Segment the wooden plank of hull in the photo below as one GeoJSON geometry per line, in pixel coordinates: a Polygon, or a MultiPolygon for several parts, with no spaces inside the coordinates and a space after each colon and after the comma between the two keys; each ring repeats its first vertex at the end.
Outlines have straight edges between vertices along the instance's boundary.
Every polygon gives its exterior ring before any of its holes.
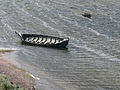
{"type": "Polygon", "coordinates": [[[51,38],[47,38],[46,42],[43,43],[45,44],[49,44],[51,40],[51,38]]]}
{"type": "Polygon", "coordinates": [[[47,41],[47,38],[45,37],[43,37],[43,41],[40,43],[43,44],[47,41]]]}
{"type": "Polygon", "coordinates": [[[52,38],[50,44],[54,44],[56,41],[56,39],[54,38],[52,38]]]}
{"type": "Polygon", "coordinates": [[[56,44],[60,43],[60,40],[56,40],[55,44],[56,44]]]}
{"type": "Polygon", "coordinates": [[[38,37],[40,38],[34,43],[38,44],[43,41],[43,38],[42,37],[38,37]]]}
{"type": "Polygon", "coordinates": [[[32,41],[35,42],[39,40],[39,37],[34,37],[36,38],[32,41]]]}

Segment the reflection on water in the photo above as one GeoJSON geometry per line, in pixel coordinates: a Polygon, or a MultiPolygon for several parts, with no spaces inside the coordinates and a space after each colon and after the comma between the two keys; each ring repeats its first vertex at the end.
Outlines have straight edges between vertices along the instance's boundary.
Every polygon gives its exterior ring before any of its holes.
{"type": "Polygon", "coordinates": [[[14,0],[0,0],[0,42],[0,48],[18,48],[19,50],[15,52],[8,55],[7,57],[12,60],[14,60],[20,64],[20,67],[30,72],[35,76],[40,78],[36,87],[37,89],[54,90],[86,90],[90,89],[95,90],[120,90],[120,81],[119,77],[120,61],[120,18],[119,12],[120,6],[120,1],[118,0],[113,1],[113,0],[72,0],[14,0]],[[21,45],[19,37],[14,33],[16,31],[23,33],[33,33],[49,35],[61,37],[69,37],[70,41],[68,46],[66,50],[54,49],[52,48],[38,47],[23,45],[21,45]],[[81,15],[86,12],[91,13],[91,18],[86,18],[81,15]]]}

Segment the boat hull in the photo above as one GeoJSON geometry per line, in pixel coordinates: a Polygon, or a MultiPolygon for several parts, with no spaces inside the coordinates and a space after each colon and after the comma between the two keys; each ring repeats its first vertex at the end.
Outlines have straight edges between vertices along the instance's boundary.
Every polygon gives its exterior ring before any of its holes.
{"type": "Polygon", "coordinates": [[[22,43],[23,44],[31,45],[38,46],[48,47],[59,48],[66,48],[67,44],[68,46],[69,39],[67,38],[62,38],[51,36],[44,35],[32,34],[24,34],[16,33],[20,36],[22,43]]]}
{"type": "Polygon", "coordinates": [[[22,41],[22,44],[26,45],[39,46],[45,47],[58,48],[66,48],[68,44],[68,41],[66,41],[62,43],[58,44],[46,45],[37,44],[31,43],[24,41],[22,41]]]}

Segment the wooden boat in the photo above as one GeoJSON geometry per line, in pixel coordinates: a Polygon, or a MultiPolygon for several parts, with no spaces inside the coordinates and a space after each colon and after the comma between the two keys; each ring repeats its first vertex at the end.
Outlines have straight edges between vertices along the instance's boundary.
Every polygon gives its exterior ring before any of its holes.
{"type": "Polygon", "coordinates": [[[22,43],[31,45],[35,45],[48,47],[59,48],[64,48],[68,45],[69,39],[67,38],[62,38],[51,36],[44,35],[32,34],[23,34],[16,32],[15,33],[19,36],[20,36],[22,43]]]}

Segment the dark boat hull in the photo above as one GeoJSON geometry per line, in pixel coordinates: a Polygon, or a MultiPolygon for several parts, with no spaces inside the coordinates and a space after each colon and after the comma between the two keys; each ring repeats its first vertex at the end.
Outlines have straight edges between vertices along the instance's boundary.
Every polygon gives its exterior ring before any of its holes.
{"type": "Polygon", "coordinates": [[[53,45],[55,44],[49,45],[44,45],[31,43],[23,41],[22,40],[22,44],[26,45],[39,46],[46,47],[59,48],[66,48],[68,44],[68,41],[64,42],[61,44],[57,44],[53,45]]]}
{"type": "Polygon", "coordinates": [[[48,47],[59,48],[66,48],[67,44],[68,46],[69,39],[67,38],[62,38],[50,36],[44,35],[30,34],[22,34],[15,32],[20,36],[22,43],[23,44],[31,45],[38,46],[48,47]]]}

